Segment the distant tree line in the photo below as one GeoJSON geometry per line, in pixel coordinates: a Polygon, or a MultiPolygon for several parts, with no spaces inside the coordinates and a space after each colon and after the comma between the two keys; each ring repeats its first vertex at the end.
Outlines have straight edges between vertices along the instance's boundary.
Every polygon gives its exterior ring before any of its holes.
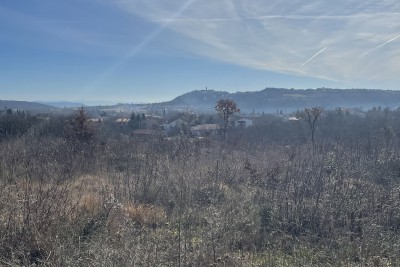
{"type": "Polygon", "coordinates": [[[146,119],[145,115],[144,113],[140,114],[136,114],[133,112],[132,111],[130,118],[129,125],[131,129],[139,129],[143,127],[144,122],[146,119]]]}
{"type": "Polygon", "coordinates": [[[11,108],[5,109],[4,113],[0,115],[0,140],[15,137],[20,136],[26,133],[33,125],[37,124],[38,120],[37,116],[32,116],[24,111],[20,111],[18,110],[14,111],[11,108]]]}

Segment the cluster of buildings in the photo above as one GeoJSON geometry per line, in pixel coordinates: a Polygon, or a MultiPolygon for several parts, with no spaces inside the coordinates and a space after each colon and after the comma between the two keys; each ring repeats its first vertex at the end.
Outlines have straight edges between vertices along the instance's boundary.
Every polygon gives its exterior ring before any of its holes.
{"type": "MultiPolygon", "coordinates": [[[[201,124],[194,124],[189,123],[181,118],[176,119],[171,121],[162,123],[164,119],[163,117],[159,116],[146,115],[145,123],[138,129],[131,129],[131,134],[138,136],[142,136],[142,137],[151,135],[160,134],[164,135],[169,137],[178,135],[182,133],[188,134],[195,137],[203,137],[212,136],[220,133],[221,129],[222,128],[220,124],[213,123],[201,124]]],[[[253,119],[245,118],[229,121],[229,127],[242,128],[246,128],[254,125],[253,119]]],[[[113,119],[113,122],[116,126],[130,129],[130,118],[123,117],[121,118],[113,119]]],[[[106,118],[95,118],[90,120],[95,123],[99,123],[104,122],[106,118]]]]}
{"type": "MultiPolygon", "coordinates": [[[[162,130],[168,135],[174,132],[178,129],[184,127],[189,131],[191,135],[199,137],[210,136],[214,135],[219,133],[221,129],[221,124],[205,124],[193,125],[187,126],[187,123],[181,119],[177,119],[167,123],[162,124],[162,130]]],[[[240,127],[244,128],[248,127],[253,126],[253,120],[246,118],[241,118],[243,119],[235,120],[230,122],[230,127],[240,127]]]]}

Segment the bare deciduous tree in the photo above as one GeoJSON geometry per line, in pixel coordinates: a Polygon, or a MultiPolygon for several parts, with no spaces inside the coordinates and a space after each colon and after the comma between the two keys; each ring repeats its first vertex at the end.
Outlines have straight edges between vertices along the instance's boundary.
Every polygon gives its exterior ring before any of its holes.
{"type": "Polygon", "coordinates": [[[224,123],[223,128],[223,135],[224,139],[225,139],[227,127],[228,127],[229,119],[234,113],[236,113],[240,112],[240,110],[237,106],[236,102],[232,101],[234,100],[226,99],[222,99],[218,100],[215,110],[220,113],[223,118],[224,123]]]}
{"type": "Polygon", "coordinates": [[[314,140],[315,126],[317,120],[322,112],[322,108],[318,107],[314,107],[312,108],[307,108],[306,107],[305,112],[307,115],[307,120],[309,124],[311,131],[311,139],[313,144],[314,144],[314,140]]]}

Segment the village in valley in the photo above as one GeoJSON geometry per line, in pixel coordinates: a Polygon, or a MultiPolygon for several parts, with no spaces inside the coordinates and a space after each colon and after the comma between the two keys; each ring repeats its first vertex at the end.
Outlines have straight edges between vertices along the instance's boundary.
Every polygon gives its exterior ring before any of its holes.
{"type": "MultiPolygon", "coordinates": [[[[112,121],[116,127],[125,129],[124,131],[134,136],[149,137],[159,135],[169,138],[178,136],[182,134],[188,135],[194,137],[207,137],[219,135],[221,131],[220,117],[219,119],[217,114],[206,114],[184,113],[177,112],[170,116],[140,113],[135,114],[133,111],[130,116],[124,116],[124,114],[120,114],[113,117],[114,118],[108,117],[90,118],[91,121],[100,124],[112,121]]],[[[229,121],[229,127],[241,129],[253,126],[255,115],[245,116],[237,115],[229,121]]]]}
{"type": "MultiPolygon", "coordinates": [[[[327,266],[342,262],[385,264],[398,261],[398,250],[391,244],[400,240],[399,229],[398,194],[400,157],[400,111],[392,94],[393,107],[371,106],[364,109],[353,106],[335,107],[337,102],[330,101],[331,106],[310,105],[319,93],[328,94],[332,91],[298,92],[287,90],[268,90],[260,94],[271,93],[281,96],[274,105],[251,105],[229,98],[218,98],[203,91],[194,93],[200,97],[203,107],[187,95],[185,99],[193,104],[120,104],[112,106],[81,106],[57,108],[35,103],[12,101],[0,101],[0,146],[6,153],[0,154],[1,195],[0,237],[0,261],[19,262],[24,266],[49,262],[58,265],[88,266],[94,260],[104,266],[132,266],[132,262],[150,266],[186,266],[277,266],[267,264],[285,261],[290,266],[307,266],[314,261],[314,251],[318,250],[320,263],[327,266]],[[287,105],[291,101],[302,107],[287,105]],[[157,257],[148,258],[156,251],[157,257]],[[359,247],[364,247],[365,251],[360,253],[359,247]],[[339,258],[331,257],[333,251],[339,258]]],[[[380,94],[387,98],[390,92],[367,91],[372,95],[380,94]]],[[[371,104],[371,98],[366,97],[363,103],[371,104]]],[[[264,97],[262,101],[272,103],[271,98],[264,97]]]]}

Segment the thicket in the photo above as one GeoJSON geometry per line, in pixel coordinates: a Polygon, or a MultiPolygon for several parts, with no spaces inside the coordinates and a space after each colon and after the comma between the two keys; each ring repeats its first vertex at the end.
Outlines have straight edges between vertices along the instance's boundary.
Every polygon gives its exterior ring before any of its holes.
{"type": "Polygon", "coordinates": [[[341,110],[323,111],[315,126],[314,145],[307,121],[286,121],[276,116],[266,115],[257,119],[256,126],[243,129],[228,129],[226,139],[195,139],[183,136],[172,141],[156,135],[145,140],[118,133],[118,126],[80,123],[86,113],[77,113],[69,117],[38,119],[20,134],[8,135],[0,143],[0,263],[7,266],[38,264],[53,266],[396,266],[400,264],[400,186],[399,111],[377,108],[366,112],[352,113],[341,110]]]}

